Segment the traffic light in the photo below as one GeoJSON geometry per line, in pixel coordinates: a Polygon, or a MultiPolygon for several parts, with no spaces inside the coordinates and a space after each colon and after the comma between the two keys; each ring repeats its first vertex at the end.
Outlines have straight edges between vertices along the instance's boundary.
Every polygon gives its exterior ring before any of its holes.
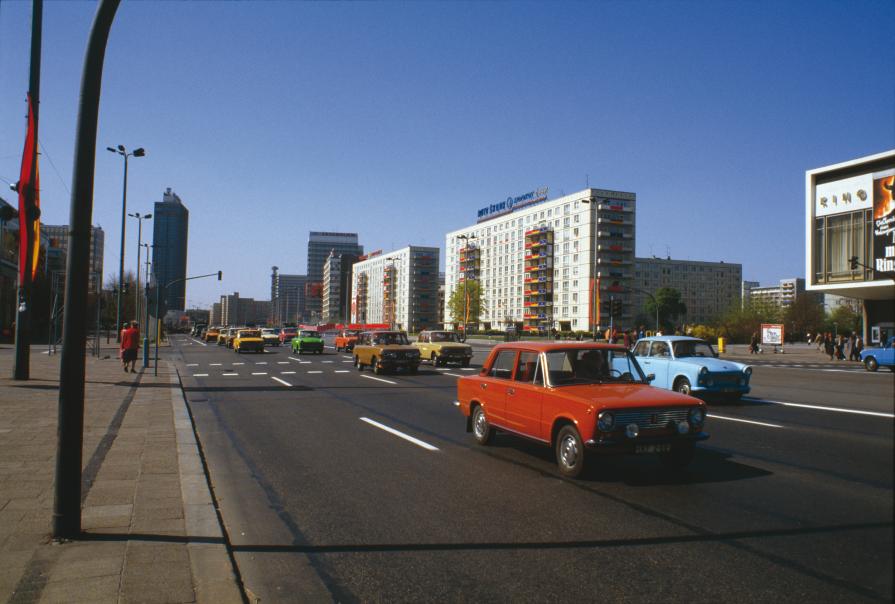
{"type": "Polygon", "coordinates": [[[858,269],[858,258],[857,256],[853,256],[849,258],[850,268],[853,271],[858,269]]]}
{"type": "Polygon", "coordinates": [[[610,304],[610,309],[612,317],[620,317],[622,310],[622,303],[620,299],[611,299],[610,304]]]}
{"type": "Polygon", "coordinates": [[[217,273],[217,280],[220,281],[222,280],[222,271],[219,270],[217,273]]]}

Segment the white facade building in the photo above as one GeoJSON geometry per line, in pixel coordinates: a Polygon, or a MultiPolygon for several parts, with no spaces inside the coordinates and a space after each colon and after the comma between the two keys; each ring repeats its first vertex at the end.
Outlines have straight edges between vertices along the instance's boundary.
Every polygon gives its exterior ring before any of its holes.
{"type": "Polygon", "coordinates": [[[504,330],[510,326],[530,332],[606,329],[610,323],[610,297],[614,297],[622,309],[612,319],[617,326],[630,326],[633,308],[627,288],[633,284],[636,197],[634,193],[589,188],[554,200],[546,200],[546,190],[539,190],[480,210],[478,223],[446,234],[445,324],[459,324],[464,317],[452,317],[448,303],[455,290],[462,288],[465,279],[478,280],[483,293],[483,305],[478,328],[504,330]],[[599,287],[599,310],[594,297],[598,283],[599,287]]]}
{"type": "Polygon", "coordinates": [[[416,332],[437,327],[437,315],[440,249],[432,247],[410,246],[392,252],[372,254],[354,264],[352,270],[351,324],[387,324],[395,328],[416,332]]]}

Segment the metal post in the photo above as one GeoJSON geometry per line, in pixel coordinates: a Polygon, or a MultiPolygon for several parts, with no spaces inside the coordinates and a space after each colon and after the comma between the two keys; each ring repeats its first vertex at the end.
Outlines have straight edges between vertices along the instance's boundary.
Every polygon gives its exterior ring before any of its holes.
{"type": "Polygon", "coordinates": [[[158,275],[156,275],[156,295],[155,312],[157,332],[155,342],[154,376],[158,376],[158,351],[160,336],[160,330],[161,322],[158,315],[159,315],[160,298],[161,285],[158,281],[158,275]]]}
{"type": "Polygon", "coordinates": [[[39,246],[39,241],[33,241],[33,227],[37,212],[35,202],[38,192],[36,185],[37,168],[40,85],[41,51],[43,0],[32,0],[32,27],[29,87],[29,97],[33,119],[33,145],[31,161],[32,171],[31,183],[27,186],[23,183],[19,183],[20,187],[24,186],[25,206],[25,216],[18,216],[20,237],[24,237],[26,242],[25,258],[19,258],[20,266],[25,266],[17,297],[15,337],[15,353],[13,373],[13,380],[28,380],[30,376],[30,357],[32,286],[32,268],[34,246],[39,246]]]}
{"type": "Polygon", "coordinates": [[[92,214],[97,124],[104,57],[109,33],[120,0],[101,0],[91,29],[83,67],[74,159],[70,217],[71,232],[66,279],[59,398],[55,491],[53,521],[53,536],[57,538],[73,538],[81,533],[81,470],[82,466],[86,328],[84,320],[89,279],[89,245],[92,214]]]}
{"type": "MultiPolygon", "coordinates": [[[[145,296],[145,315],[144,328],[143,351],[143,367],[147,369],[149,361],[149,287],[148,289],[150,271],[149,273],[149,256],[148,245],[147,247],[147,258],[146,263],[147,267],[146,272],[147,277],[146,281],[147,287],[144,288],[145,296]]],[[[158,287],[158,283],[156,278],[156,287],[158,287]]]]}
{"type": "MultiPolygon", "coordinates": [[[[140,314],[140,298],[139,294],[140,288],[140,274],[141,248],[142,226],[142,218],[138,212],[136,216],[138,220],[138,245],[137,268],[136,276],[135,299],[135,318],[139,320],[140,314]]],[[[147,282],[148,280],[148,274],[147,276],[147,282]]]]}

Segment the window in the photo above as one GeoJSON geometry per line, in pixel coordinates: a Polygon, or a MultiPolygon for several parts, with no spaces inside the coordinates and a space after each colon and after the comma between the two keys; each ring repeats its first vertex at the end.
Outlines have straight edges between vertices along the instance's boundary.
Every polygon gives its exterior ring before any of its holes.
{"type": "Polygon", "coordinates": [[[506,379],[511,379],[516,354],[516,350],[506,350],[498,353],[489,373],[491,377],[506,379]]]}
{"type": "Polygon", "coordinates": [[[529,383],[542,384],[539,362],[539,354],[532,351],[522,351],[519,355],[515,376],[515,381],[525,382],[529,383]]]}
{"type": "Polygon", "coordinates": [[[662,341],[654,341],[650,353],[649,357],[670,357],[670,352],[669,347],[667,343],[662,341]]]}

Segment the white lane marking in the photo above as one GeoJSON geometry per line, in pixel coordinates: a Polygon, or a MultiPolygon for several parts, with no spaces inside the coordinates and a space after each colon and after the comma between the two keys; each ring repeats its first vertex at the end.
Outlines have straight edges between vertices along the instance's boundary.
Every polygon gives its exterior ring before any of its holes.
{"type": "Polygon", "coordinates": [[[221,363],[210,363],[210,366],[220,366],[223,364],[221,363]]]}
{"type": "Polygon", "coordinates": [[[289,356],[288,358],[295,361],[299,362],[303,362],[298,358],[294,358],[296,357],[289,356]]]}
{"type": "Polygon", "coordinates": [[[353,363],[353,360],[343,360],[342,363],[353,363]]]}
{"type": "Polygon", "coordinates": [[[890,413],[878,412],[863,410],[821,406],[762,399],[748,399],[757,402],[761,402],[799,408],[804,408],[824,411],[846,413],[872,416],[888,418],[895,418],[895,414],[890,413]]]}
{"type": "Polygon", "coordinates": [[[237,376],[240,374],[236,373],[223,373],[222,376],[237,376]]]}
{"type": "Polygon", "coordinates": [[[257,362],[254,364],[259,365],[266,365],[269,363],[265,362],[257,362]]]}
{"type": "Polygon", "coordinates": [[[387,383],[390,384],[397,385],[397,382],[395,382],[388,380],[371,376],[365,375],[362,374],[360,377],[374,380],[387,383]]]}
{"type": "Polygon", "coordinates": [[[461,368],[462,371],[477,371],[477,369],[475,368],[461,368]]]}
{"type": "MultiPolygon", "coordinates": [[[[831,372],[863,373],[865,373],[857,366],[852,369],[830,368],[822,368],[803,367],[801,368],[810,371],[831,372]]],[[[787,369],[795,367],[791,365],[754,365],[760,367],[776,368],[787,369]]]]}
{"type": "Polygon", "coordinates": [[[310,364],[313,362],[309,361],[299,361],[299,364],[310,364]]]}
{"type": "Polygon", "coordinates": [[[458,374],[448,373],[444,373],[441,375],[446,375],[459,378],[465,376],[458,374]]]}
{"type": "Polygon", "coordinates": [[[292,375],[296,373],[295,371],[282,371],[281,374],[286,375],[292,375]]]}
{"type": "Polygon", "coordinates": [[[348,370],[335,370],[334,373],[350,373],[350,371],[348,370]]]}
{"type": "Polygon", "coordinates": [[[761,422],[755,421],[716,415],[717,414],[707,414],[707,417],[723,420],[746,423],[751,424],[768,427],[777,428],[783,428],[783,426],[775,424],[761,422]]]}
{"type": "Polygon", "coordinates": [[[343,358],[349,359],[353,359],[353,357],[349,355],[343,355],[343,358]]]}
{"type": "Polygon", "coordinates": [[[450,371],[450,369],[446,368],[436,368],[437,371],[441,371],[443,372],[450,371]]]}
{"type": "Polygon", "coordinates": [[[271,376],[271,380],[272,379],[286,386],[291,387],[292,387],[292,384],[274,376],[271,376]]]}
{"type": "Polygon", "coordinates": [[[329,360],[325,360],[327,361],[320,361],[325,364],[329,363],[333,363],[333,361],[329,360]]]}
{"type": "Polygon", "coordinates": [[[209,374],[205,373],[196,373],[198,374],[193,374],[192,377],[208,377],[209,374]]]}
{"type": "Polygon", "coordinates": [[[317,370],[313,370],[315,371],[307,371],[308,374],[320,374],[324,372],[317,370]]]}
{"type": "Polygon", "coordinates": [[[283,364],[287,365],[290,363],[287,361],[278,361],[277,364],[279,364],[283,365],[283,364]]]}
{"type": "Polygon", "coordinates": [[[189,363],[185,365],[188,367],[193,367],[198,366],[198,363],[189,363]]]}
{"type": "Polygon", "coordinates": [[[423,448],[432,451],[437,451],[438,448],[423,441],[410,436],[392,428],[365,417],[359,417],[360,420],[376,427],[423,448]]]}
{"type": "Polygon", "coordinates": [[[250,374],[254,376],[259,375],[267,375],[267,372],[253,372],[250,374]]]}
{"type": "Polygon", "coordinates": [[[231,364],[235,366],[241,366],[245,364],[244,362],[235,362],[231,364]]]}
{"type": "Polygon", "coordinates": [[[203,346],[207,346],[207,343],[201,341],[196,339],[192,338],[194,342],[195,342],[202,345],[203,346]]]}

